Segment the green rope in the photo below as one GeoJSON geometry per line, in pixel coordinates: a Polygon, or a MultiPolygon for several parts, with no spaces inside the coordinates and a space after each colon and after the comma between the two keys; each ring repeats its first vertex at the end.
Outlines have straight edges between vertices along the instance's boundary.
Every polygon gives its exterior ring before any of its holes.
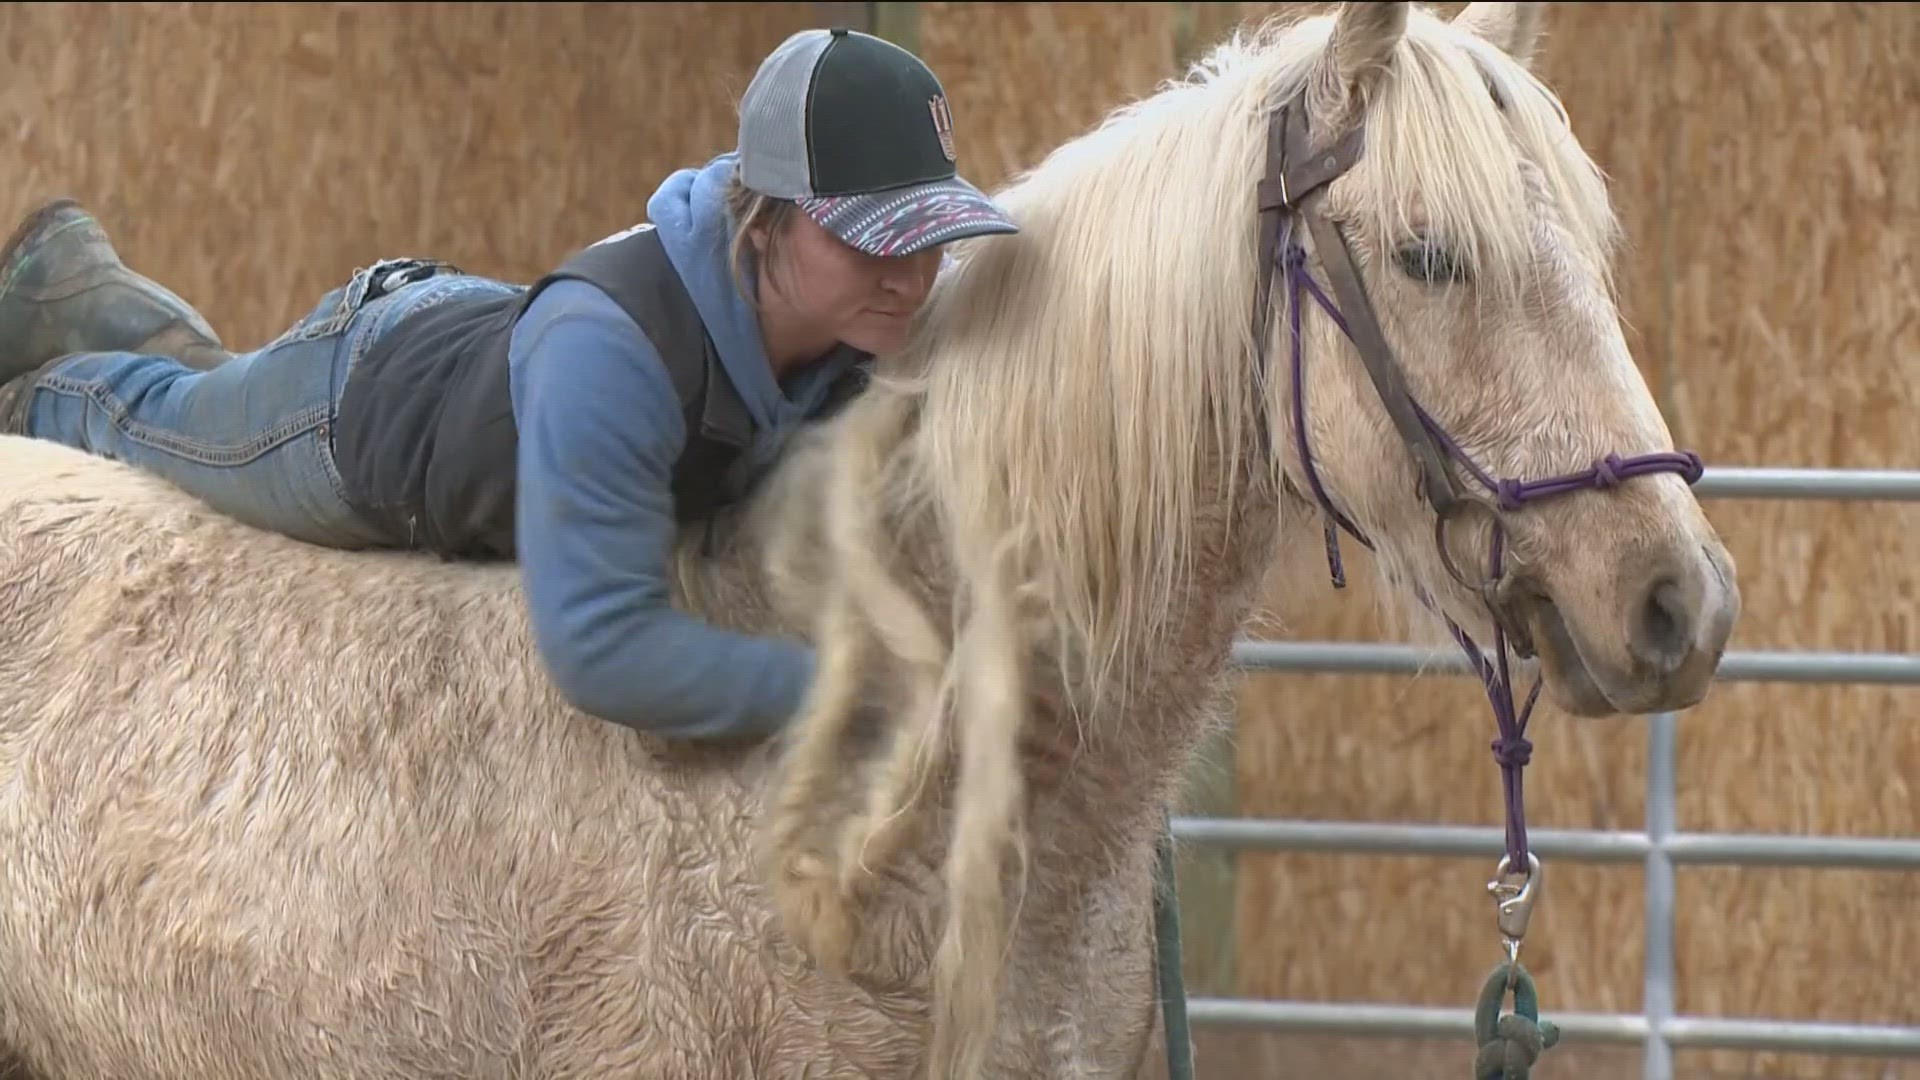
{"type": "Polygon", "coordinates": [[[1193,1080],[1190,1037],[1184,986],[1175,858],[1170,819],[1164,826],[1158,844],[1158,863],[1155,878],[1155,919],[1158,989],[1163,1017],[1170,1080],[1193,1080]]]}
{"type": "Polygon", "coordinates": [[[1475,1060],[1474,1080],[1528,1080],[1530,1069],[1544,1052],[1559,1041],[1560,1031],[1552,1022],[1539,1020],[1537,991],[1531,976],[1517,961],[1501,963],[1488,977],[1481,992],[1475,1016],[1475,1031],[1478,1050],[1475,1060]],[[1500,1012],[1506,993],[1510,967],[1512,971],[1514,1012],[1501,1017],[1500,1012]]]}

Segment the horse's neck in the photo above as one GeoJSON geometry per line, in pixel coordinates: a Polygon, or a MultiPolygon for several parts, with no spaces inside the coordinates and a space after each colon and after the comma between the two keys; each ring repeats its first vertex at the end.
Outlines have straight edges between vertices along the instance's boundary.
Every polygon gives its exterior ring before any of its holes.
{"type": "Polygon", "coordinates": [[[1216,726],[1230,722],[1232,705],[1231,648],[1253,606],[1273,553],[1277,518],[1273,501],[1258,496],[1242,498],[1230,521],[1222,504],[1212,515],[1216,520],[1200,534],[1192,575],[1156,649],[1131,658],[1124,680],[1127,697],[1108,706],[1080,706],[1071,715],[1042,717],[1027,741],[1028,775],[1039,780],[1036,800],[1055,799],[1068,816],[1090,820],[1103,819],[1129,831],[1156,827],[1159,816],[1176,797],[1192,754],[1216,726]]]}

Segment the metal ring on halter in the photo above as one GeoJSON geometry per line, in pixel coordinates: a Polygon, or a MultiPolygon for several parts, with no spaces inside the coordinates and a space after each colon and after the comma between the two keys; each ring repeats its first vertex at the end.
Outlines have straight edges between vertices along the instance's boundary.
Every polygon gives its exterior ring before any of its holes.
{"type": "Polygon", "coordinates": [[[1461,569],[1456,561],[1449,542],[1449,526],[1467,513],[1476,511],[1485,515],[1491,529],[1498,530],[1502,521],[1498,510],[1483,499],[1470,495],[1465,495],[1453,500],[1436,512],[1434,535],[1442,564],[1452,578],[1460,585],[1491,603],[1495,600],[1494,591],[1503,575],[1495,576],[1485,571],[1470,578],[1461,569]]]}
{"type": "Polygon", "coordinates": [[[1480,598],[1494,621],[1505,632],[1516,655],[1523,659],[1531,659],[1535,654],[1532,636],[1525,622],[1512,609],[1512,600],[1508,593],[1514,579],[1504,571],[1489,567],[1484,573],[1471,578],[1462,571],[1451,548],[1448,526],[1471,509],[1486,514],[1496,542],[1500,539],[1501,519],[1499,510],[1483,498],[1468,494],[1456,498],[1437,511],[1434,529],[1434,540],[1442,565],[1457,583],[1480,598]]]}

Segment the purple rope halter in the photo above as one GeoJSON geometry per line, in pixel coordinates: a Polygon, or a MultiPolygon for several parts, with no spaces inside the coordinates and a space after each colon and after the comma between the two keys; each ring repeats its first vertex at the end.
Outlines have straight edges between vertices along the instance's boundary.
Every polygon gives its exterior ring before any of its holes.
{"type": "MultiPolygon", "coordinates": [[[[1509,642],[1504,622],[1495,611],[1492,662],[1469,634],[1422,592],[1418,599],[1442,618],[1484,686],[1500,733],[1490,746],[1502,771],[1506,817],[1506,865],[1523,874],[1530,865],[1521,777],[1533,749],[1525,733],[1543,682],[1537,677],[1523,704],[1515,706],[1509,663],[1509,642]]],[[[1509,512],[1574,491],[1611,489],[1629,478],[1668,472],[1680,474],[1691,486],[1704,474],[1702,459],[1693,451],[1659,452],[1628,458],[1611,453],[1586,470],[1534,481],[1494,477],[1474,461],[1417,402],[1412,404],[1420,421],[1449,459],[1463,467],[1490,495],[1498,511],[1509,512]]],[[[1336,589],[1345,585],[1336,526],[1372,551],[1374,545],[1335,505],[1320,481],[1307,436],[1302,325],[1302,291],[1310,295],[1351,341],[1355,337],[1345,317],[1307,269],[1305,252],[1287,229],[1282,259],[1288,287],[1293,421],[1296,446],[1314,497],[1328,517],[1325,533],[1330,572],[1336,589]]],[[[1496,517],[1489,555],[1488,582],[1498,582],[1503,575],[1504,533],[1496,517]]],[[[1436,522],[1436,538],[1445,557],[1444,518],[1436,522]]]]}

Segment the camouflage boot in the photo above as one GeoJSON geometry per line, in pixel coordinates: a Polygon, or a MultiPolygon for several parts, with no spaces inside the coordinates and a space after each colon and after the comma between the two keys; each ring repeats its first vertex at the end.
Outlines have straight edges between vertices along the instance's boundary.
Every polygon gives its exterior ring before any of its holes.
{"type": "Polygon", "coordinates": [[[36,375],[51,362],[77,352],[128,351],[167,355],[201,371],[231,358],[205,319],[181,298],[152,280],[127,268],[94,217],[68,198],[42,205],[23,220],[0,253],[0,434],[22,432],[28,388],[36,375]]]}

